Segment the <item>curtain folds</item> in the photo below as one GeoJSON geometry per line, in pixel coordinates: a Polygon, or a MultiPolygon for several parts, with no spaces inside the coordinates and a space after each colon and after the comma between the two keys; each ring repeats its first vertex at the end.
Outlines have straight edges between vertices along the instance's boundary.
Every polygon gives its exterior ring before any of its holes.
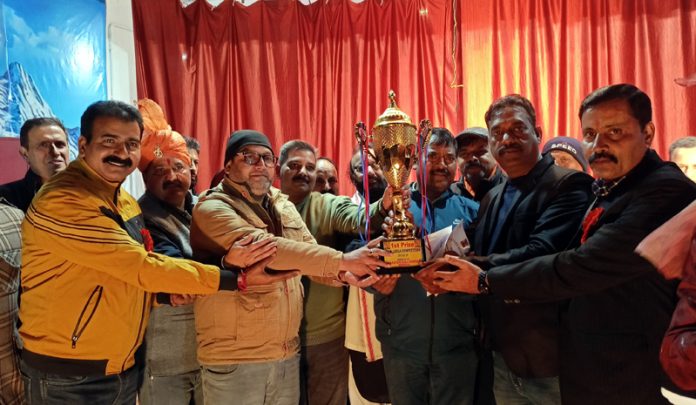
{"type": "Polygon", "coordinates": [[[545,139],[558,135],[580,136],[577,112],[582,98],[594,88],[611,83],[632,82],[648,93],[653,100],[657,137],[653,146],[665,158],[670,141],[685,135],[696,135],[696,86],[680,87],[673,80],[696,73],[696,0],[366,0],[360,4],[347,0],[319,1],[307,6],[292,0],[260,1],[249,6],[226,0],[213,9],[206,1],[197,1],[185,8],[177,0],[161,1],[133,0],[138,88],[139,97],[149,97],[161,104],[172,127],[199,140],[202,146],[200,176],[203,187],[222,166],[225,142],[232,131],[244,128],[258,129],[269,135],[277,153],[283,142],[300,137],[318,147],[320,154],[331,157],[339,165],[341,193],[353,193],[346,171],[354,144],[352,125],[361,119],[370,126],[387,105],[387,90],[395,89],[399,106],[416,121],[426,117],[456,133],[468,126],[484,126],[483,114],[493,99],[512,92],[526,96],[535,104],[545,139]]]}

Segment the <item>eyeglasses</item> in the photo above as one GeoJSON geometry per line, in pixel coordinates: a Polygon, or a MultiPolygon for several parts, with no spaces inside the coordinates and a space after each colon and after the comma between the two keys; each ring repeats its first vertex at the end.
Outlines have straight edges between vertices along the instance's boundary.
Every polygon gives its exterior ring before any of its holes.
{"type": "Polygon", "coordinates": [[[243,158],[245,163],[251,166],[257,165],[262,158],[263,162],[266,167],[274,167],[277,162],[278,158],[270,154],[266,154],[262,155],[258,153],[249,151],[242,152],[238,152],[237,155],[241,155],[243,158]]]}
{"type": "Polygon", "coordinates": [[[445,165],[447,165],[451,164],[456,160],[456,156],[452,154],[442,155],[440,155],[436,153],[428,153],[427,158],[427,160],[431,163],[438,163],[444,160],[445,165]]]}
{"type": "Polygon", "coordinates": [[[152,174],[158,177],[161,177],[166,175],[171,171],[176,174],[180,174],[186,172],[189,168],[180,163],[178,163],[171,166],[159,166],[152,168],[152,174]]]}

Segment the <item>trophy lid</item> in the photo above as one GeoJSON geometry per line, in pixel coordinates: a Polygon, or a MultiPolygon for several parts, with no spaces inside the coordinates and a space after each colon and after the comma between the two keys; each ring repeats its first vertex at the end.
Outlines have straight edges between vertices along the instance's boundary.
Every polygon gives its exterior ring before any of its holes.
{"type": "Polygon", "coordinates": [[[388,107],[377,119],[374,125],[373,129],[394,125],[405,125],[413,127],[415,130],[415,126],[408,115],[400,109],[398,107],[396,103],[396,96],[394,91],[390,89],[389,94],[390,103],[388,107]]]}

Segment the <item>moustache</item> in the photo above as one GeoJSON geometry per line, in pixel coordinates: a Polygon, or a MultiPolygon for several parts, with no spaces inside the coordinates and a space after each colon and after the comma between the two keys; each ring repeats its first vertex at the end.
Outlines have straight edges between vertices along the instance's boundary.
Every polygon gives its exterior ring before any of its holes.
{"type": "Polygon", "coordinates": [[[510,144],[512,145],[505,146],[498,149],[499,154],[505,153],[511,151],[521,151],[522,149],[521,145],[517,144],[510,144]]]}
{"type": "Polygon", "coordinates": [[[466,163],[464,167],[465,171],[466,170],[470,168],[478,168],[482,169],[484,167],[477,161],[471,161],[467,163],[466,163]]]}
{"type": "Polygon", "coordinates": [[[589,159],[589,163],[592,164],[596,159],[603,158],[607,159],[615,163],[619,163],[617,157],[613,155],[608,152],[603,152],[599,151],[601,152],[596,152],[592,153],[589,159]]]}
{"type": "Polygon", "coordinates": [[[310,179],[308,176],[298,175],[297,175],[292,178],[292,181],[301,181],[309,183],[310,179]]]}
{"type": "Polygon", "coordinates": [[[442,169],[438,169],[440,170],[431,170],[431,175],[439,175],[448,176],[450,175],[450,171],[442,169]]]}
{"type": "Polygon", "coordinates": [[[134,164],[133,163],[132,159],[128,158],[124,159],[117,158],[119,157],[112,155],[104,158],[103,161],[105,163],[113,163],[126,166],[126,167],[130,167],[134,164]]]}
{"type": "Polygon", "coordinates": [[[167,181],[163,182],[162,186],[164,190],[171,188],[175,188],[182,189],[184,188],[182,183],[180,181],[176,180],[177,181],[167,181]]]}

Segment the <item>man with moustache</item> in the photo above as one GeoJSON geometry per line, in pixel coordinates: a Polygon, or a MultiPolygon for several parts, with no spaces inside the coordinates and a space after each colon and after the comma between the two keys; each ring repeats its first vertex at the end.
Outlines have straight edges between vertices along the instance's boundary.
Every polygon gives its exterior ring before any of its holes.
{"type": "Polygon", "coordinates": [[[60,119],[49,117],[42,117],[26,120],[20,130],[20,154],[27,162],[29,169],[23,179],[0,186],[0,196],[8,203],[25,212],[26,212],[35,194],[44,183],[55,174],[67,167],[69,159],[69,149],[67,132],[60,119]]]}
{"type": "MultiPolygon", "coordinates": [[[[345,405],[347,397],[348,369],[348,354],[344,346],[345,318],[344,288],[324,284],[303,276],[302,282],[305,294],[304,313],[300,333],[302,347],[301,358],[302,403],[322,405],[345,405]]],[[[310,232],[320,245],[341,249],[339,234],[355,236],[364,228],[360,225],[365,213],[347,197],[311,192],[318,175],[319,167],[313,146],[301,140],[291,140],[281,147],[278,165],[281,191],[289,196],[310,232]]],[[[391,204],[391,191],[386,198],[376,201],[370,208],[372,232],[377,233],[391,204]]]]}
{"type": "MultiPolygon", "coordinates": [[[[189,240],[192,207],[198,199],[189,192],[193,165],[187,148],[188,144],[180,134],[171,130],[159,105],[147,98],[137,102],[145,123],[141,145],[141,158],[138,167],[145,181],[146,192],[138,201],[147,227],[154,241],[154,251],[172,257],[192,259],[192,251],[189,240]]],[[[187,405],[191,403],[202,404],[203,400],[200,378],[200,367],[196,359],[196,346],[193,307],[183,296],[160,294],[157,300],[165,304],[152,308],[142,350],[145,361],[138,398],[143,405],[162,403],[187,405]]]]}
{"type": "MultiPolygon", "coordinates": [[[[535,109],[529,100],[519,95],[509,95],[493,102],[484,116],[490,131],[490,150],[497,163],[509,175],[504,182],[491,190],[483,201],[475,226],[467,230],[474,256],[469,259],[486,269],[504,264],[514,263],[564,250],[577,244],[577,231],[590,202],[590,176],[556,166],[552,156],[540,154],[541,128],[537,125],[535,109]]],[[[494,368],[493,390],[496,403],[557,404],[561,402],[558,379],[559,367],[558,354],[560,303],[524,304],[495,300],[481,299],[480,304],[482,316],[486,357],[492,348],[494,368]]],[[[481,369],[482,382],[491,377],[481,369]]]]}
{"type": "Polygon", "coordinates": [[[322,193],[330,193],[335,195],[339,194],[338,180],[337,176],[338,176],[336,167],[333,161],[326,157],[318,157],[316,164],[316,181],[314,191],[322,193]]]}
{"type": "MultiPolygon", "coordinates": [[[[377,277],[359,281],[357,277],[375,273],[374,269],[385,264],[377,257],[387,253],[376,248],[378,241],[354,252],[344,254],[329,247],[318,245],[291,200],[299,196],[297,189],[289,191],[289,196],[270,186],[276,174],[277,159],[266,136],[254,130],[240,130],[232,134],[225,150],[225,176],[220,184],[202,195],[194,210],[190,237],[195,257],[205,260],[216,260],[224,254],[224,248],[245,237],[256,240],[273,239],[278,249],[267,267],[274,271],[299,269],[303,274],[320,278],[325,282],[347,281],[360,286],[370,285],[377,277]]],[[[295,405],[299,402],[299,331],[302,314],[302,289],[299,276],[272,285],[233,293],[222,293],[196,299],[194,308],[198,341],[198,359],[202,366],[203,388],[206,401],[214,404],[227,402],[234,397],[239,403],[295,405]]],[[[292,175],[298,188],[311,192],[312,187],[306,179],[292,175]]],[[[292,165],[301,172],[305,171],[304,165],[292,165]]],[[[328,213],[316,212],[317,217],[328,213]]]]}
{"type": "MultiPolygon", "coordinates": [[[[354,286],[349,286],[348,299],[346,310],[346,331],[345,345],[348,350],[350,359],[349,364],[350,371],[348,392],[350,404],[363,405],[390,402],[385,378],[381,345],[375,334],[374,295],[354,286]]],[[[375,161],[373,148],[369,146],[366,163],[369,188],[365,190],[363,186],[363,178],[364,172],[361,157],[361,151],[359,145],[355,149],[348,167],[349,177],[356,190],[351,201],[363,207],[365,203],[365,191],[369,192],[370,201],[382,198],[387,187],[387,183],[381,168],[375,161]]],[[[357,249],[365,245],[364,236],[346,241],[344,251],[349,252],[357,249]]]]}
{"type": "Polygon", "coordinates": [[[448,290],[492,295],[494,299],[505,299],[520,303],[547,302],[570,299],[564,319],[568,331],[561,335],[560,368],[561,395],[564,404],[606,403],[667,404],[659,392],[663,375],[659,361],[660,345],[676,304],[675,282],[665,280],[650,263],[633,251],[640,241],[696,198],[696,187],[675,165],[662,161],[650,147],[655,134],[650,97],[632,84],[618,84],[596,89],[583,100],[579,111],[584,141],[590,148],[590,163],[596,178],[592,188],[596,198],[583,222],[580,247],[562,252],[539,257],[519,263],[494,266],[485,271],[478,266],[459,258],[448,257],[433,267],[446,263],[458,270],[452,273],[440,272],[436,285],[448,290]]]}
{"type": "Polygon", "coordinates": [[[488,130],[480,127],[472,127],[464,130],[456,137],[458,163],[461,176],[459,181],[451,184],[451,189],[455,194],[462,195],[480,202],[491,189],[505,180],[505,176],[496,163],[489,150],[488,130]]]}
{"type": "MultiPolygon", "coordinates": [[[[367,163],[368,188],[370,199],[381,198],[387,187],[387,183],[380,165],[375,161],[373,148],[371,146],[367,149],[371,152],[366,155],[367,163]]],[[[364,201],[363,188],[363,178],[364,174],[359,145],[354,150],[350,163],[349,170],[349,176],[356,189],[351,199],[355,204],[359,204],[364,201]]]]}
{"type": "MultiPolygon", "coordinates": [[[[428,295],[418,281],[409,275],[402,275],[391,278],[386,278],[375,284],[375,311],[377,315],[376,334],[382,345],[384,364],[390,398],[394,404],[468,404],[473,402],[477,365],[477,357],[474,345],[476,322],[471,299],[458,294],[428,295]]],[[[457,162],[456,143],[450,131],[444,128],[434,128],[427,147],[427,161],[425,167],[418,167],[419,174],[424,169],[427,183],[424,208],[422,196],[424,185],[418,182],[411,185],[412,202],[409,208],[416,226],[420,228],[420,236],[449,227],[460,221],[467,227],[476,217],[478,204],[468,198],[454,194],[449,188],[455,175],[457,162]]]]}
{"type": "MultiPolygon", "coordinates": [[[[80,156],[64,170],[51,178],[36,195],[29,208],[23,225],[21,326],[19,332],[25,347],[21,354],[21,365],[27,402],[32,404],[73,403],[95,404],[99,403],[128,404],[135,403],[139,367],[135,365],[135,354],[143,339],[154,292],[189,294],[210,294],[220,290],[238,289],[238,279],[248,285],[269,281],[261,263],[238,278],[239,273],[184,259],[171,258],[151,251],[153,247],[151,236],[144,226],[139,206],[133,198],[121,189],[121,184],[139,163],[141,154],[142,117],[136,108],[118,101],[100,101],[89,106],[81,117],[80,156]]],[[[238,250],[225,256],[222,262],[225,266],[238,265],[238,250]]]]}

